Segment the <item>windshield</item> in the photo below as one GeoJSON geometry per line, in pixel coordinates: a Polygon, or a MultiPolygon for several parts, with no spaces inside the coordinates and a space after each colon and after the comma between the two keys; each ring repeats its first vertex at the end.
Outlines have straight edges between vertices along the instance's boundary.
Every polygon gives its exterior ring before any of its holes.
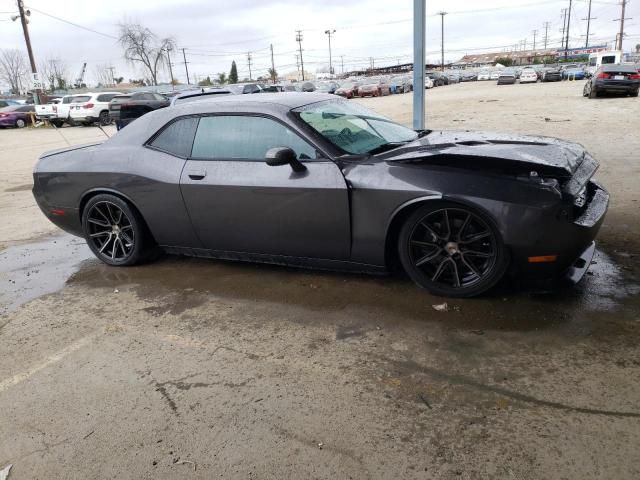
{"type": "Polygon", "coordinates": [[[309,105],[293,110],[305,123],[333,144],[348,154],[358,154],[377,153],[414,140],[419,136],[416,132],[401,125],[397,124],[382,116],[359,105],[337,100],[329,100],[309,105]]]}

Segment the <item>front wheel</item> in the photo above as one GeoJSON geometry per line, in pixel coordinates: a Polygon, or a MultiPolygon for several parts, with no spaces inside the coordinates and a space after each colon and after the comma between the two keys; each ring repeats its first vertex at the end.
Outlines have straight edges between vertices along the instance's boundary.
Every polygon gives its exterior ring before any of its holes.
{"type": "Polygon", "coordinates": [[[15,125],[18,128],[23,128],[27,125],[26,124],[25,120],[21,119],[17,119],[15,125]]]}
{"type": "Polygon", "coordinates": [[[127,266],[139,263],[145,259],[149,250],[146,246],[150,239],[143,221],[139,214],[126,202],[120,198],[109,194],[100,194],[90,199],[83,211],[82,222],[86,241],[93,253],[104,263],[114,266],[127,266]]]}
{"type": "Polygon", "coordinates": [[[474,209],[448,202],[422,206],[410,216],[400,230],[398,246],[400,259],[406,273],[421,287],[436,295],[455,297],[470,297],[479,295],[490,289],[503,277],[508,265],[508,253],[492,220],[474,209]]]}

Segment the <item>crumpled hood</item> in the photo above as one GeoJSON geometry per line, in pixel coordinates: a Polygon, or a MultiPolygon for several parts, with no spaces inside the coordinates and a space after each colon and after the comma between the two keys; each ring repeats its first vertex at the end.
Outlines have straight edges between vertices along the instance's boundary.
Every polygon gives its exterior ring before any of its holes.
{"type": "Polygon", "coordinates": [[[449,158],[453,161],[457,157],[464,157],[466,164],[479,163],[476,167],[481,167],[486,158],[487,164],[498,161],[505,164],[517,161],[524,168],[538,168],[542,171],[550,169],[561,169],[572,176],[588,154],[581,145],[550,137],[471,131],[434,131],[402,148],[385,153],[381,157],[388,161],[404,161],[423,158],[425,163],[429,163],[430,157],[449,158]]]}

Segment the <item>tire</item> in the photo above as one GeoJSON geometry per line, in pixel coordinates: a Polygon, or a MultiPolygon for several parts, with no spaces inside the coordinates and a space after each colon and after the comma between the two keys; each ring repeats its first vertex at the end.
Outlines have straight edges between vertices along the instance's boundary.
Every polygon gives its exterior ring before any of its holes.
{"type": "Polygon", "coordinates": [[[112,120],[110,116],[108,111],[101,111],[99,115],[99,122],[101,126],[106,126],[110,124],[111,124],[112,120]]]}
{"type": "Polygon", "coordinates": [[[477,210],[469,207],[449,202],[438,202],[423,205],[410,215],[401,228],[399,235],[398,251],[400,260],[405,271],[416,284],[435,295],[463,298],[477,296],[491,289],[504,275],[509,263],[509,256],[493,220],[477,210]]]}
{"type": "Polygon", "coordinates": [[[26,124],[25,120],[21,119],[17,119],[15,123],[16,128],[23,128],[27,125],[26,124]]]}
{"type": "Polygon", "coordinates": [[[151,237],[140,214],[125,201],[116,196],[108,194],[100,194],[91,198],[86,205],[82,214],[82,226],[87,244],[97,258],[109,265],[116,266],[128,266],[140,263],[147,259],[153,250],[150,246],[151,242],[151,237]]]}
{"type": "Polygon", "coordinates": [[[594,99],[598,97],[598,93],[596,89],[592,87],[594,86],[590,84],[589,85],[589,94],[588,94],[590,99],[594,99]]]}
{"type": "Polygon", "coordinates": [[[586,83],[583,89],[583,97],[588,97],[589,95],[588,83],[586,83]]]}
{"type": "Polygon", "coordinates": [[[638,97],[639,95],[640,90],[636,90],[632,92],[631,91],[630,96],[634,97],[638,97]]]}
{"type": "Polygon", "coordinates": [[[63,126],[64,122],[65,121],[59,120],[51,120],[50,122],[53,126],[57,128],[61,128],[63,126]]]}

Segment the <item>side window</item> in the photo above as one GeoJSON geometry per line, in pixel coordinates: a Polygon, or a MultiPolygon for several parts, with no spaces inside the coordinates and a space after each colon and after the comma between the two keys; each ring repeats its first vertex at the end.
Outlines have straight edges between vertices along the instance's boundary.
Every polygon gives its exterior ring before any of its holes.
{"type": "Polygon", "coordinates": [[[166,100],[166,97],[163,96],[159,94],[153,94],[155,100],[161,101],[166,100]]]}
{"type": "Polygon", "coordinates": [[[317,158],[315,149],[294,132],[277,121],[263,117],[245,116],[219,116],[201,117],[193,145],[192,157],[203,159],[239,159],[257,161],[264,161],[265,155],[270,148],[279,147],[289,147],[294,150],[299,159],[308,159],[317,158]]]}
{"type": "Polygon", "coordinates": [[[111,100],[116,94],[100,94],[102,95],[98,95],[96,99],[97,102],[110,102],[111,100]]]}
{"type": "Polygon", "coordinates": [[[198,121],[198,118],[192,117],[180,119],[171,123],[167,126],[151,141],[149,145],[155,148],[174,155],[185,158],[190,156],[191,149],[198,121]]]}
{"type": "Polygon", "coordinates": [[[21,112],[25,112],[34,111],[34,107],[30,106],[29,106],[18,107],[17,111],[21,112]]]}

